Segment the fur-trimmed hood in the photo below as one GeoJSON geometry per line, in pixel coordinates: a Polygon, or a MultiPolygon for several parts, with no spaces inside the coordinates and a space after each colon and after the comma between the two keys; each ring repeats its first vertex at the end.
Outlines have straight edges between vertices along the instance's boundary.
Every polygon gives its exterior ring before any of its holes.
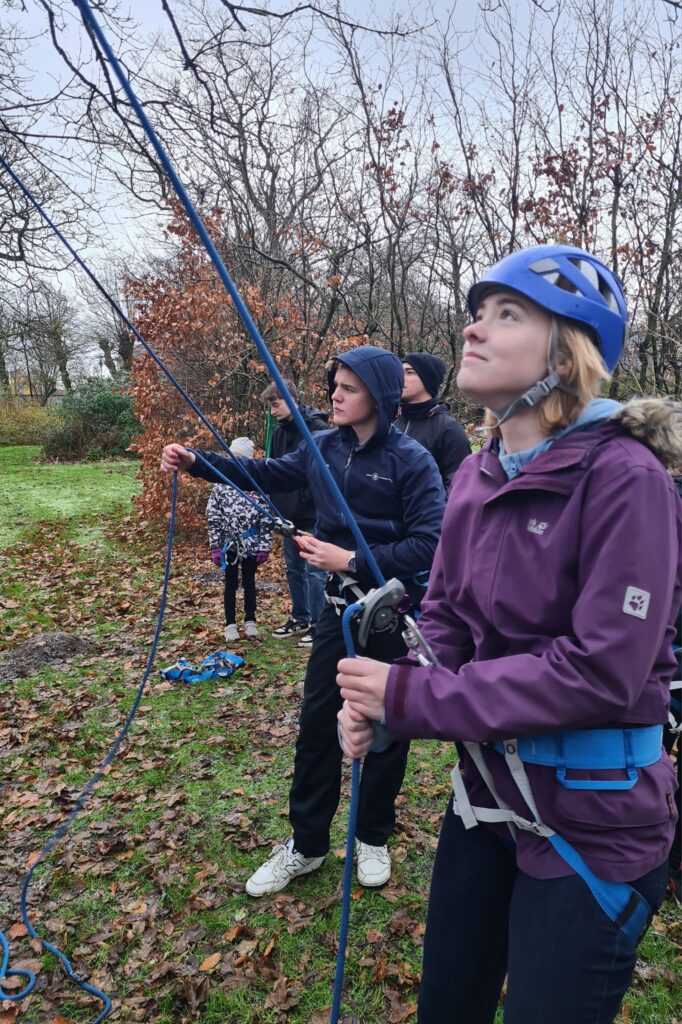
{"type": "Polygon", "coordinates": [[[670,398],[638,398],[630,401],[619,409],[611,418],[635,438],[647,446],[668,469],[679,468],[682,472],[682,403],[670,398]]]}

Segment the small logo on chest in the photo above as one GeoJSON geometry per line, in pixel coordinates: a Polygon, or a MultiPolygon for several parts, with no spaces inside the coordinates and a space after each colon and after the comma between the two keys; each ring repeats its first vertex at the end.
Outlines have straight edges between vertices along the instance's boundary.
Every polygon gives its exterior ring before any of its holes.
{"type": "Polygon", "coordinates": [[[375,482],[380,481],[384,481],[393,484],[393,480],[390,477],[382,476],[375,472],[373,473],[367,473],[366,476],[375,482]]]}
{"type": "Polygon", "coordinates": [[[549,523],[532,518],[527,522],[527,531],[540,536],[544,534],[549,525],[549,523]]]}

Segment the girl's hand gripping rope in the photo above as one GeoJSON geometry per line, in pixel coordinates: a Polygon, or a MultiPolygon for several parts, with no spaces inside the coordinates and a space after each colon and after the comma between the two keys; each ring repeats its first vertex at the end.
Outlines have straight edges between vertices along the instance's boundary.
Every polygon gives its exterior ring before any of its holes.
{"type": "Polygon", "coordinates": [[[390,665],[363,657],[342,659],[338,664],[337,683],[340,689],[344,704],[338,715],[339,728],[342,744],[346,753],[355,758],[364,757],[371,747],[374,737],[372,722],[381,722],[384,716],[384,701],[390,665]]]}

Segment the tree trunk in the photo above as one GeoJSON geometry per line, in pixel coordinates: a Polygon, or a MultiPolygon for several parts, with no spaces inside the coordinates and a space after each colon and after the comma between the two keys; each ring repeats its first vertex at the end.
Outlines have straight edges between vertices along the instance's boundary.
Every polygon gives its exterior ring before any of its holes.
{"type": "Polygon", "coordinates": [[[10,381],[6,363],[2,349],[0,347],[0,392],[9,393],[10,389],[10,381]]]}
{"type": "Polygon", "coordinates": [[[117,368],[112,355],[112,347],[108,338],[102,337],[98,337],[97,342],[98,346],[103,354],[104,363],[109,373],[112,377],[116,375],[117,371],[117,368]]]}

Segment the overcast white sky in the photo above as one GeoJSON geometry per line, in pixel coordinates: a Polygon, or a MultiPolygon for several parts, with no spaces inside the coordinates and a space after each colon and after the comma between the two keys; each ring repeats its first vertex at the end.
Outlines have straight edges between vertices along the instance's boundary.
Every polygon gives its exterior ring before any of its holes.
{"type": "MultiPolygon", "coordinates": [[[[31,0],[25,0],[26,11],[0,12],[0,33],[11,21],[20,26],[22,37],[31,39],[31,45],[24,57],[32,77],[31,88],[34,95],[51,95],[56,87],[68,83],[69,73],[50,41],[45,12],[31,0]]],[[[435,0],[430,8],[426,4],[416,9],[412,0],[374,0],[371,4],[360,0],[344,0],[343,15],[362,24],[389,27],[397,15],[403,26],[414,23],[415,11],[421,25],[427,25],[450,16],[455,5],[447,0],[435,0]]],[[[126,194],[116,195],[101,183],[100,215],[106,237],[115,237],[119,249],[133,253],[139,240],[153,230],[159,214],[151,210],[140,221],[140,206],[132,204],[126,194]]],[[[170,34],[170,27],[159,0],[136,0],[120,4],[120,12],[129,14],[131,22],[126,34],[127,39],[149,41],[158,33],[170,34]]],[[[62,35],[63,44],[72,58],[77,59],[80,51],[86,57],[91,49],[79,23],[77,10],[72,15],[66,9],[74,29],[62,35]]],[[[72,163],[60,171],[85,192],[88,182],[88,167],[72,163]]],[[[477,4],[460,1],[458,5],[458,23],[461,27],[463,18],[473,22],[477,4]]],[[[321,65],[335,60],[331,46],[325,54],[324,30],[315,33],[319,40],[318,59],[321,65]]],[[[296,5],[296,0],[272,0],[271,9],[281,11],[296,5]]],[[[86,260],[97,262],[98,252],[87,251],[82,253],[86,260]]],[[[116,53],[121,55],[121,41],[108,36],[116,53]]],[[[245,17],[244,22],[247,29],[262,19],[245,17]]],[[[368,35],[366,44],[371,55],[373,37],[368,35]]],[[[215,9],[224,15],[224,8],[216,0],[215,9]]],[[[54,142],[52,147],[59,153],[59,142],[54,142]]],[[[142,102],[152,97],[140,94],[142,102]]]]}

